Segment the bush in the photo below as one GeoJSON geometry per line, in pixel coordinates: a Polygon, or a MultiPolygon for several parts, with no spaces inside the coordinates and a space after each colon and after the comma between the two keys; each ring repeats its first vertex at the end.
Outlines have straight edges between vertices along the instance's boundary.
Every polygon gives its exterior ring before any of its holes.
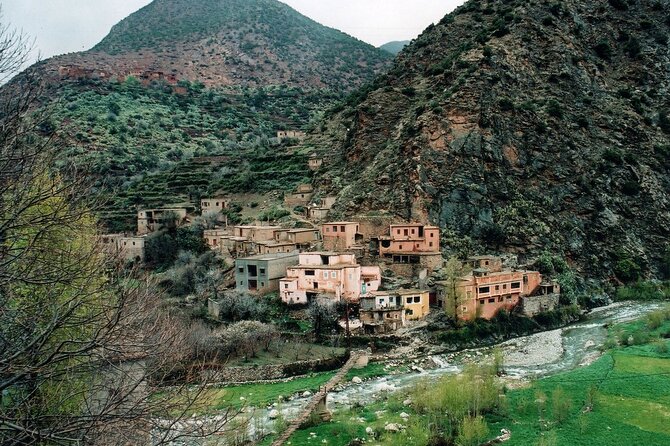
{"type": "Polygon", "coordinates": [[[469,416],[463,419],[459,427],[457,440],[457,444],[461,446],[477,446],[487,439],[489,432],[488,427],[484,419],[480,416],[473,417],[469,416]]]}
{"type": "Polygon", "coordinates": [[[557,424],[561,424],[569,418],[572,402],[570,398],[561,387],[557,387],[552,394],[552,415],[554,420],[557,424]]]}
{"type": "Polygon", "coordinates": [[[614,271],[617,277],[625,283],[629,283],[634,282],[640,279],[642,274],[642,269],[636,262],[629,258],[625,258],[620,260],[615,264],[614,271]]]}
{"type": "Polygon", "coordinates": [[[612,49],[610,45],[607,41],[600,41],[594,48],[595,53],[602,59],[607,61],[611,60],[612,54],[613,54],[612,49]]]}
{"type": "Polygon", "coordinates": [[[547,113],[551,116],[559,119],[563,117],[563,111],[561,105],[555,100],[553,99],[548,102],[547,107],[547,113]]]}

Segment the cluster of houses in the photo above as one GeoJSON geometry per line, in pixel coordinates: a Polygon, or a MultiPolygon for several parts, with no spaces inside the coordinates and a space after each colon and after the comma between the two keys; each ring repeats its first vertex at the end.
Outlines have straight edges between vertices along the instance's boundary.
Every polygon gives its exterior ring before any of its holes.
{"type": "MultiPolygon", "coordinates": [[[[395,223],[373,230],[355,221],[325,221],[303,228],[259,224],[229,226],[223,221],[221,227],[204,231],[204,238],[209,248],[234,263],[235,289],[258,295],[277,293],[286,306],[307,305],[317,297],[357,307],[361,327],[368,333],[387,333],[426,317],[433,308],[440,308],[461,319],[491,318],[502,309],[511,310],[517,307],[528,316],[556,308],[561,291],[557,283],[544,280],[539,272],[505,267],[501,259],[492,255],[468,258],[464,276],[448,280],[435,280],[444,264],[440,246],[440,231],[439,227],[417,223],[395,223]],[[418,283],[418,288],[408,289],[383,282],[382,271],[387,275],[404,278],[406,283],[418,283]]],[[[190,218],[188,209],[183,207],[139,210],[137,217],[137,235],[112,234],[101,237],[106,249],[127,260],[140,261],[144,259],[145,236],[166,226],[188,223],[190,218]]],[[[200,205],[203,215],[210,212],[219,214],[231,205],[227,198],[202,198],[200,205]]],[[[309,203],[312,199],[313,189],[300,186],[295,193],[286,196],[287,203],[309,203]]]]}

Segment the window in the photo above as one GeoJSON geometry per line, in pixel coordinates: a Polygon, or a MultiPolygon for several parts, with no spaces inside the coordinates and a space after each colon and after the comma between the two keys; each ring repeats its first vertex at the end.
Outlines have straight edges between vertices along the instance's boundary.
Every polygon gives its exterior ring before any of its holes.
{"type": "Polygon", "coordinates": [[[415,296],[414,299],[414,303],[420,303],[421,299],[421,297],[419,296],[415,296]]]}
{"type": "Polygon", "coordinates": [[[219,206],[219,202],[216,202],[215,205],[216,206],[218,207],[219,206]]]}
{"type": "Polygon", "coordinates": [[[345,230],[345,226],[341,226],[340,228],[340,232],[346,232],[345,230]]]}
{"type": "Polygon", "coordinates": [[[499,297],[498,298],[498,302],[503,302],[503,300],[504,300],[502,296],[501,296],[499,297]]]}
{"type": "Polygon", "coordinates": [[[503,284],[503,290],[506,290],[507,288],[507,284],[503,284]]]}
{"type": "Polygon", "coordinates": [[[261,287],[264,287],[265,286],[264,282],[261,282],[261,287]]]}
{"type": "Polygon", "coordinates": [[[327,233],[330,232],[330,227],[326,227],[326,231],[327,233]]]}
{"type": "Polygon", "coordinates": [[[287,289],[288,289],[289,285],[288,284],[284,284],[284,288],[287,289]]]}
{"type": "Polygon", "coordinates": [[[408,236],[408,229],[404,229],[403,234],[404,236],[408,236]]]}
{"type": "Polygon", "coordinates": [[[240,285],[243,286],[243,281],[240,281],[240,285]]]}
{"type": "Polygon", "coordinates": [[[337,273],[336,271],[332,271],[331,274],[331,278],[333,279],[337,278],[337,273]]]}
{"type": "Polygon", "coordinates": [[[499,285],[495,285],[495,290],[498,291],[499,291],[500,287],[499,285]]]}
{"type": "Polygon", "coordinates": [[[506,297],[507,300],[511,300],[513,298],[509,295],[507,296],[506,297]]]}
{"type": "Polygon", "coordinates": [[[333,232],[338,232],[337,227],[338,226],[334,226],[333,228],[333,232]]]}
{"type": "Polygon", "coordinates": [[[306,270],[305,273],[306,276],[315,276],[315,271],[313,270],[306,270]]]}
{"type": "Polygon", "coordinates": [[[379,303],[381,305],[383,305],[385,303],[385,299],[384,298],[380,298],[379,303]]]}
{"type": "Polygon", "coordinates": [[[260,274],[265,274],[265,268],[260,268],[260,274]]]}
{"type": "Polygon", "coordinates": [[[400,235],[401,232],[400,229],[397,229],[397,235],[400,235]]]}
{"type": "Polygon", "coordinates": [[[491,298],[487,301],[490,303],[495,303],[495,298],[491,298]]]}
{"type": "Polygon", "coordinates": [[[434,237],[434,233],[431,232],[430,235],[431,239],[432,238],[434,237]]]}
{"type": "Polygon", "coordinates": [[[479,287],[479,293],[484,294],[488,293],[490,292],[490,288],[487,286],[485,287],[479,287]]]}
{"type": "Polygon", "coordinates": [[[471,299],[472,297],[472,293],[471,291],[467,291],[466,294],[467,299],[471,299]]]}
{"type": "Polygon", "coordinates": [[[468,311],[468,307],[466,306],[462,306],[461,310],[462,310],[463,313],[467,313],[468,311]]]}
{"type": "Polygon", "coordinates": [[[413,315],[413,310],[409,309],[406,310],[406,315],[410,316],[413,315]]]}
{"type": "Polygon", "coordinates": [[[412,297],[407,297],[406,300],[407,304],[411,304],[412,302],[412,297]]]}
{"type": "Polygon", "coordinates": [[[415,233],[415,229],[412,229],[411,232],[412,235],[416,234],[415,233]]]}
{"type": "Polygon", "coordinates": [[[429,247],[433,247],[433,242],[429,242],[429,247]]]}
{"type": "Polygon", "coordinates": [[[511,285],[511,289],[516,290],[520,289],[520,282],[513,282],[511,285]]]}
{"type": "Polygon", "coordinates": [[[524,284],[528,284],[528,277],[529,276],[525,275],[524,274],[523,279],[524,284]]]}
{"type": "Polygon", "coordinates": [[[399,245],[399,250],[402,250],[402,245],[399,245]]]}
{"type": "Polygon", "coordinates": [[[243,267],[239,267],[238,270],[239,273],[244,273],[244,269],[243,267]]]}
{"type": "Polygon", "coordinates": [[[479,301],[480,305],[484,305],[485,304],[485,300],[484,299],[480,299],[479,301]]]}

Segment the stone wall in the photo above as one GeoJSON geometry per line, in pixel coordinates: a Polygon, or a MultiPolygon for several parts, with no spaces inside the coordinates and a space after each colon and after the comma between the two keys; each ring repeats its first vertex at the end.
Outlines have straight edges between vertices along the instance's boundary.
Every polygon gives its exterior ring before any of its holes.
{"type": "Polygon", "coordinates": [[[522,312],[525,316],[532,317],[540,313],[554,310],[559,306],[560,294],[549,294],[547,295],[524,297],[521,300],[521,308],[522,312]]]}
{"type": "Polygon", "coordinates": [[[262,366],[209,368],[201,373],[201,380],[209,382],[242,383],[260,381],[267,381],[280,380],[294,376],[306,374],[312,372],[317,372],[334,370],[340,368],[348,360],[348,355],[343,355],[338,357],[315,360],[301,361],[284,364],[275,364],[262,366]]]}

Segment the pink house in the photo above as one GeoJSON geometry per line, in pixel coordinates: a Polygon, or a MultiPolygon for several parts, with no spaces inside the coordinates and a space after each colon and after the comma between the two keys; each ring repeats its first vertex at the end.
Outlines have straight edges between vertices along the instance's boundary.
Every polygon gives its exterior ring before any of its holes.
{"type": "Polygon", "coordinates": [[[384,257],[388,257],[394,254],[431,253],[440,253],[439,228],[434,226],[427,226],[417,223],[410,224],[390,225],[390,236],[380,237],[379,252],[380,256],[384,257]]]}
{"type": "Polygon", "coordinates": [[[280,295],[283,302],[289,304],[307,304],[313,298],[320,295],[330,296],[336,301],[346,300],[357,303],[361,297],[372,291],[376,291],[381,284],[381,269],[377,266],[362,266],[356,263],[355,255],[350,253],[317,252],[315,253],[300,253],[299,258],[299,265],[287,268],[287,276],[279,281],[280,295]]]}
{"type": "Polygon", "coordinates": [[[346,250],[354,246],[362,240],[362,236],[359,232],[359,224],[355,222],[333,222],[329,223],[323,223],[321,231],[324,249],[329,250],[346,250]]]}

